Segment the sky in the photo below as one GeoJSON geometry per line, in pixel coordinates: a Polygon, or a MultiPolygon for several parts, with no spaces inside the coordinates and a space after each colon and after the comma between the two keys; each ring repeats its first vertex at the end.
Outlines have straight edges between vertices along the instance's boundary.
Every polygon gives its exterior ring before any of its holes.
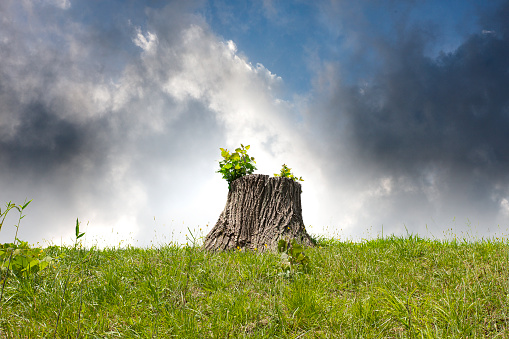
{"type": "MultiPolygon", "coordinates": [[[[41,245],[72,243],[76,219],[80,220],[86,246],[147,246],[186,241],[206,235],[215,224],[226,202],[228,186],[218,173],[221,147],[233,150],[241,144],[250,145],[249,155],[256,158],[258,173],[273,175],[286,163],[296,176],[302,176],[303,221],[311,234],[356,241],[391,235],[403,236],[412,234],[435,239],[509,237],[509,1],[443,0],[278,1],[179,1],[1,0],[0,5],[0,204],[30,202],[18,230],[18,238],[41,245]]],[[[11,211],[0,233],[0,243],[13,242],[18,215],[11,211]]]]}

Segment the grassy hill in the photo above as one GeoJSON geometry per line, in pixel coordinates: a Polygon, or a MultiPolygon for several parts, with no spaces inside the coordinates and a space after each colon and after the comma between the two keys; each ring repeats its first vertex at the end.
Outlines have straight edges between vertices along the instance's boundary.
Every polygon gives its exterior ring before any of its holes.
{"type": "Polygon", "coordinates": [[[12,338],[51,338],[56,334],[57,338],[79,337],[88,338],[243,338],[331,338],[335,337],[384,338],[440,338],[509,337],[509,242],[505,240],[486,240],[474,242],[439,241],[410,237],[392,237],[356,243],[321,239],[318,247],[305,249],[311,266],[309,273],[284,272],[279,254],[246,252],[208,253],[195,246],[181,247],[172,244],[158,248],[82,249],[55,246],[47,249],[47,254],[61,258],[45,269],[24,278],[11,274],[6,283],[0,311],[0,336],[12,338]]]}

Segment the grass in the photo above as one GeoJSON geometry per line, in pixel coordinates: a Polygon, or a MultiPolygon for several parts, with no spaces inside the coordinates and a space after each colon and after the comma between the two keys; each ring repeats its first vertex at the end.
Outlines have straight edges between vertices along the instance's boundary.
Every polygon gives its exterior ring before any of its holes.
{"type": "Polygon", "coordinates": [[[486,338],[509,338],[509,242],[505,240],[487,239],[474,242],[443,241],[424,239],[412,235],[405,237],[391,237],[355,243],[321,239],[318,247],[305,249],[311,261],[311,272],[307,274],[281,275],[281,257],[275,253],[258,253],[238,251],[226,253],[209,253],[197,247],[183,247],[171,244],[154,248],[128,248],[83,249],[79,247],[51,247],[46,250],[53,257],[64,254],[58,263],[26,278],[10,277],[6,284],[0,312],[0,337],[5,338],[229,338],[486,338]]]}

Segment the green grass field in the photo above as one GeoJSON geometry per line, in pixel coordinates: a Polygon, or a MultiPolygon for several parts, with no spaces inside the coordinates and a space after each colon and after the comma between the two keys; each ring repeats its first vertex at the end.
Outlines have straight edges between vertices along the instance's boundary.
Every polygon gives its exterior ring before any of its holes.
{"type": "Polygon", "coordinates": [[[409,237],[393,237],[355,243],[321,239],[318,247],[305,249],[312,265],[309,273],[282,274],[280,254],[244,252],[216,253],[205,252],[198,247],[162,246],[158,248],[86,249],[53,246],[46,250],[51,256],[66,255],[47,268],[26,278],[19,278],[11,274],[6,283],[0,311],[0,337],[17,338],[276,338],[509,338],[509,242],[505,240],[485,240],[474,242],[441,241],[409,237]]]}

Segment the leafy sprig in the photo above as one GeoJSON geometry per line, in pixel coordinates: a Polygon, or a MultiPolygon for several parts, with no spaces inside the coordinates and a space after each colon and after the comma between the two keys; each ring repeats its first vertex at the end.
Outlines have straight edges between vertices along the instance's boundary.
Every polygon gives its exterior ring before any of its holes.
{"type": "Polygon", "coordinates": [[[310,261],[309,257],[305,255],[303,246],[294,239],[287,241],[281,238],[278,243],[278,252],[281,253],[281,267],[283,271],[283,275],[290,277],[294,274],[299,273],[308,273],[310,269],[310,261]]]}
{"type": "Polygon", "coordinates": [[[29,246],[28,242],[22,241],[16,238],[17,244],[11,243],[0,244],[0,259],[2,262],[0,269],[3,275],[6,276],[8,269],[19,278],[28,278],[30,274],[34,274],[44,269],[53,263],[54,259],[44,253],[44,251],[40,248],[33,248],[29,246]]]}
{"type": "Polygon", "coordinates": [[[217,172],[222,174],[223,179],[227,180],[229,189],[231,189],[231,183],[235,180],[241,177],[246,175],[251,174],[256,170],[254,157],[250,157],[247,153],[250,147],[249,145],[245,146],[241,144],[241,147],[236,149],[234,153],[230,153],[227,149],[221,148],[221,156],[225,159],[219,162],[220,168],[217,172]]]}
{"type": "Polygon", "coordinates": [[[0,231],[9,211],[14,209],[19,212],[18,222],[15,226],[16,230],[13,243],[0,244],[0,281],[1,285],[0,298],[0,303],[2,300],[7,280],[10,272],[20,279],[27,278],[36,273],[44,269],[53,263],[54,259],[46,254],[41,248],[31,248],[27,242],[21,240],[17,237],[21,220],[26,216],[22,213],[32,200],[21,205],[15,204],[11,202],[7,203],[5,211],[0,208],[0,231]]]}
{"type": "Polygon", "coordinates": [[[295,181],[304,181],[302,178],[302,177],[297,178],[292,172],[291,174],[291,168],[290,168],[285,164],[283,164],[282,167],[280,174],[274,174],[275,177],[284,177],[289,178],[295,181]]]}

